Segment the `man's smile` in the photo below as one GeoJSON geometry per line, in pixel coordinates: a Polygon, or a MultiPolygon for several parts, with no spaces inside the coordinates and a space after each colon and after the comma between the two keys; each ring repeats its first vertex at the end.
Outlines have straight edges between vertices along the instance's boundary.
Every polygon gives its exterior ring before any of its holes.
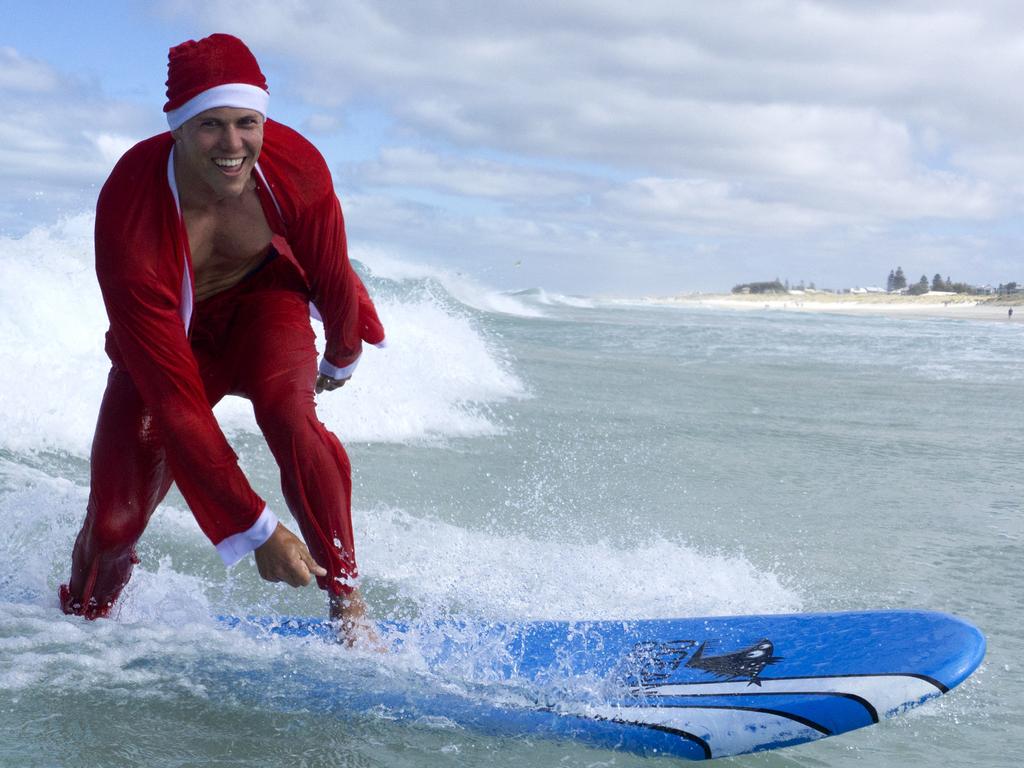
{"type": "Polygon", "coordinates": [[[228,170],[228,171],[240,168],[246,158],[214,158],[213,161],[217,166],[223,170],[228,170]]]}

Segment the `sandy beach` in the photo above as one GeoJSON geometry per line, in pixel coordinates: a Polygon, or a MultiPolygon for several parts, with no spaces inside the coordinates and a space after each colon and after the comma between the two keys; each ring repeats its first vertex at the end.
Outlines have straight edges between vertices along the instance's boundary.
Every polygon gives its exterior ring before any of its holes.
{"type": "Polygon", "coordinates": [[[941,293],[931,293],[915,296],[872,293],[866,294],[836,294],[821,292],[806,292],[785,294],[686,294],[669,297],[650,297],[645,300],[654,303],[688,305],[740,310],[765,310],[799,312],[823,312],[860,315],[871,314],[898,317],[938,317],[980,320],[999,320],[1024,323],[1024,294],[1008,297],[994,297],[941,293]]]}

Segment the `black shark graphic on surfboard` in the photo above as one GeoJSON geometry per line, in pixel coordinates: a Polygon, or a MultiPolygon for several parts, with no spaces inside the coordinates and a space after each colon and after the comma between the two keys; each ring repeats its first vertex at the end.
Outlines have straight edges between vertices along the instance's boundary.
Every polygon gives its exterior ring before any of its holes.
{"type": "Polygon", "coordinates": [[[728,681],[746,679],[750,685],[762,686],[759,677],[767,666],[782,661],[783,657],[775,656],[772,642],[766,638],[745,649],[733,653],[717,656],[704,656],[706,642],[702,643],[686,663],[686,667],[699,669],[728,681]]]}
{"type": "Polygon", "coordinates": [[[760,675],[767,666],[781,662],[784,657],[774,655],[774,643],[766,638],[740,650],[720,655],[708,655],[709,646],[713,647],[721,643],[716,640],[677,640],[659,643],[655,642],[644,642],[636,644],[627,660],[628,666],[636,670],[626,678],[633,687],[642,688],[654,685],[662,685],[677,675],[680,668],[701,670],[723,681],[745,680],[751,685],[761,686],[760,675]]]}

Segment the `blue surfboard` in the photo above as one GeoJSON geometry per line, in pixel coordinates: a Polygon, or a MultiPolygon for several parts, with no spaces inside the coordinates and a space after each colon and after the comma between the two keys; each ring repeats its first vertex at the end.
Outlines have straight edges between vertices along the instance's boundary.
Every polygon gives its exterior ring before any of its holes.
{"type": "MultiPolygon", "coordinates": [[[[436,680],[457,680],[473,694],[435,685],[352,694],[322,677],[305,681],[303,700],[340,713],[386,708],[392,718],[441,717],[492,733],[571,739],[598,747],[700,760],[797,745],[867,726],[948,692],[970,675],[983,659],[986,641],[978,629],[962,619],[935,612],[883,611],[625,621],[492,623],[459,622],[408,624],[381,622],[380,633],[395,654],[414,649],[436,680]]],[[[324,620],[301,618],[225,618],[221,621],[234,630],[259,635],[333,639],[336,631],[324,620]]]]}

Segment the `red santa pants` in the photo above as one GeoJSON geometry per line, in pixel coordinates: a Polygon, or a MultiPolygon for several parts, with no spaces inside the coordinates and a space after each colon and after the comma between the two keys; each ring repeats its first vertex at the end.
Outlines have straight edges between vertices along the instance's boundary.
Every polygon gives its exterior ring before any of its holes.
{"type": "MultiPolygon", "coordinates": [[[[356,572],[350,512],[351,480],[349,460],[339,440],[316,418],[314,396],[316,353],[308,306],[308,289],[292,261],[277,255],[234,287],[195,304],[190,340],[211,407],[229,393],[251,400],[256,420],[280,469],[284,498],[315,560],[329,572],[317,580],[320,587],[335,595],[349,592],[356,572]]],[[[91,452],[91,485],[86,517],[73,549],[70,583],[60,588],[62,610],[92,618],[107,616],[138,560],[134,548],[158,503],[164,498],[173,479],[165,458],[160,432],[127,371],[115,365],[109,374],[91,452]]]]}

